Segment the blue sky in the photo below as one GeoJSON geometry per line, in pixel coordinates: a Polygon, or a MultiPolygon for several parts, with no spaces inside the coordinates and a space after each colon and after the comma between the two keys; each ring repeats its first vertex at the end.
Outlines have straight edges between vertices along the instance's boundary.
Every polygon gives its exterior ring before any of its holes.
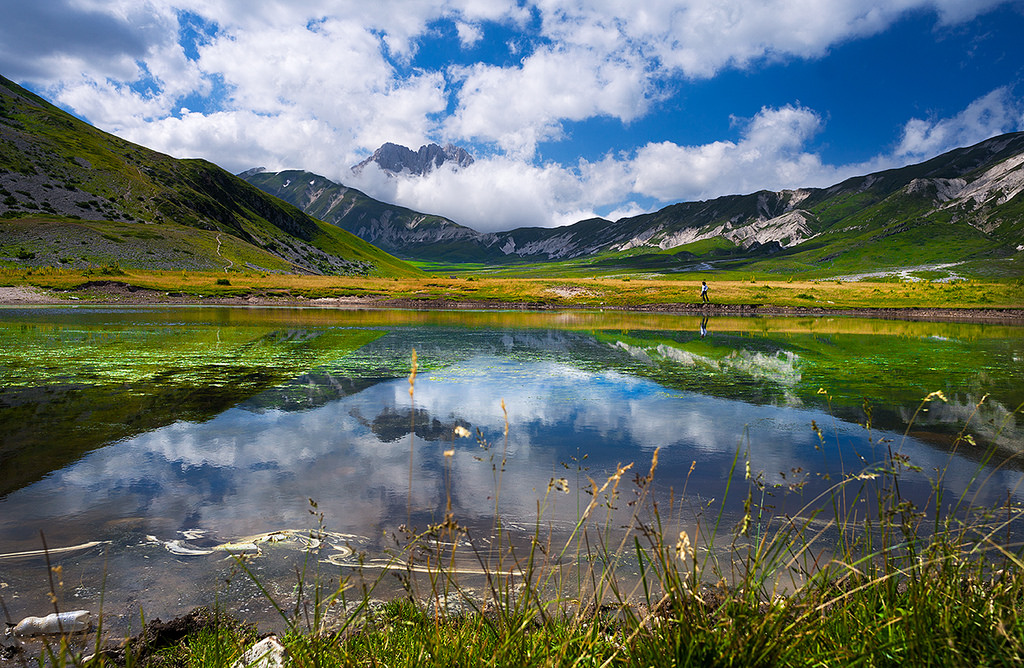
{"type": "Polygon", "coordinates": [[[1024,2],[996,0],[603,0],[301,0],[49,0],[45,3],[0,0],[0,72],[105,130],[177,157],[204,157],[235,173],[254,166],[308,169],[388,201],[444,216],[483,231],[525,226],[555,226],[598,215],[614,219],[674,203],[767,189],[827,186],[854,175],[917,162],[997,134],[1024,128],[1024,2]],[[469,168],[437,171],[425,178],[389,177],[372,168],[356,176],[349,169],[387,140],[415,148],[430,141],[466,147],[477,159],[469,168]]]}

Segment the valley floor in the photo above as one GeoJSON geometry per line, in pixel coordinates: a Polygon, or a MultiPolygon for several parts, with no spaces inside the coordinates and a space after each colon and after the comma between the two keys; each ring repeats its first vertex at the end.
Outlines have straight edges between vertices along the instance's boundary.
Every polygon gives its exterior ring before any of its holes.
{"type": "Polygon", "coordinates": [[[360,308],[387,308],[433,310],[566,310],[573,309],[668,313],[691,315],[804,316],[842,316],[920,320],[1003,322],[1013,324],[1024,322],[1024,308],[868,307],[846,308],[807,307],[758,304],[740,304],[660,303],[595,306],[591,304],[574,305],[553,301],[518,301],[418,299],[365,296],[347,296],[312,298],[274,294],[256,294],[225,296],[206,296],[168,293],[140,288],[115,281],[110,281],[100,285],[92,285],[88,300],[63,292],[55,293],[31,286],[0,286],[0,306],[27,305],[207,305],[273,307],[360,308]]]}

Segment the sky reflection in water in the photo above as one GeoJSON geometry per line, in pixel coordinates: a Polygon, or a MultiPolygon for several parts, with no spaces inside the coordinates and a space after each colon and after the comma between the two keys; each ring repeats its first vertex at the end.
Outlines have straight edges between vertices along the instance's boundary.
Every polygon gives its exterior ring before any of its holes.
{"type": "MultiPolygon", "coordinates": [[[[660,448],[656,485],[661,502],[687,495],[671,520],[690,527],[697,512],[717,513],[737,451],[736,488],[724,502],[730,527],[742,512],[744,460],[769,486],[805,481],[803,494],[775,493],[775,512],[796,514],[804,503],[841,476],[883,460],[890,445],[928,473],[951,464],[940,486],[952,499],[969,490],[981,505],[1023,500],[1019,467],[1010,464],[986,472],[982,488],[970,487],[978,464],[963,458],[949,459],[949,426],[905,439],[899,420],[918,404],[879,407],[891,424],[869,430],[856,423],[851,401],[833,408],[809,386],[828,364],[814,364],[807,342],[797,339],[784,349],[776,338],[713,330],[703,339],[690,319],[679,319],[680,330],[636,331],[393,326],[379,329],[364,345],[335,359],[323,352],[310,372],[263,390],[202,421],[175,421],[97,448],[0,499],[0,552],[37,549],[42,529],[51,547],[93,540],[111,540],[106,549],[66,557],[67,596],[94,606],[105,566],[107,610],[125,620],[141,605],[148,615],[173,615],[218,591],[229,565],[219,558],[175,556],[145,538],[178,539],[187,530],[202,530],[210,540],[228,540],[272,530],[311,528],[310,499],[315,500],[330,529],[360,536],[355,547],[372,556],[384,553],[391,533],[408,521],[419,528],[443,518],[448,494],[457,520],[483,535],[492,524],[496,493],[504,521],[528,534],[542,511],[542,526],[568,531],[590,497],[580,491],[590,477],[601,484],[621,464],[634,463],[633,473],[646,474],[655,448],[660,448]],[[421,364],[412,400],[406,375],[414,346],[421,364]],[[469,429],[488,445],[453,435],[456,424],[469,429]],[[569,482],[569,494],[550,490],[553,479],[569,482]],[[506,463],[499,482],[495,467],[504,454],[506,463]],[[707,383],[709,395],[694,391],[707,383]]],[[[13,614],[34,614],[44,602],[45,572],[38,560],[0,560],[5,599],[13,614]]],[[[902,492],[923,501],[931,489],[925,476],[908,475],[902,492]]],[[[624,494],[610,526],[618,526],[629,512],[630,487],[623,483],[624,494]]],[[[1011,445],[1020,438],[1012,414],[1003,438],[1011,445]]],[[[302,341],[315,340],[324,325],[310,326],[302,341]]],[[[1021,373],[1011,365],[1001,376],[1011,384],[1021,373]]],[[[1010,339],[1008,356],[1020,354],[1020,339],[1010,339]]],[[[12,374],[11,351],[6,351],[5,373],[12,374]]],[[[970,403],[967,378],[960,403],[970,403]]],[[[230,592],[242,597],[237,578],[230,592]]]]}

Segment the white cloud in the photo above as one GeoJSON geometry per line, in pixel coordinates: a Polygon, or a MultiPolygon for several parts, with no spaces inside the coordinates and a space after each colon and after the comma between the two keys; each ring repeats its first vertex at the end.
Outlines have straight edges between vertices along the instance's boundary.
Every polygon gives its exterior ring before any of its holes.
{"type": "Polygon", "coordinates": [[[725,195],[804,187],[826,187],[853,176],[910,164],[1000,133],[1024,129],[1023,103],[1001,88],[978,99],[954,117],[930,121],[910,120],[898,147],[857,164],[828,165],[810,145],[825,123],[814,110],[796,105],[762,109],[751,119],[732,119],[741,134],[737,141],[718,141],[687,147],[670,142],[651,142],[629,155],[609,155],[595,162],[582,161],[574,168],[553,164],[537,166],[526,160],[507,157],[479,160],[469,168],[456,171],[441,169],[423,178],[386,178],[377,170],[367,170],[355,185],[376,197],[422,211],[440,214],[484,232],[527,226],[555,227],[591,217],[608,207],[603,216],[613,220],[646,212],[635,200],[652,199],[660,203],[711,199],[725,195]]]}
{"type": "Polygon", "coordinates": [[[927,120],[915,119],[908,121],[903,130],[901,141],[895,152],[896,157],[908,162],[926,159],[957,147],[971,145],[993,136],[1006,132],[1024,129],[1024,101],[1013,99],[1008,88],[999,88],[973,102],[963,111],[952,118],[927,120]]]}
{"type": "Polygon", "coordinates": [[[543,16],[545,34],[559,42],[596,45],[608,54],[634,48],[641,50],[666,70],[679,70],[688,78],[708,78],[726,67],[746,65],[765,58],[822,56],[834,44],[879,33],[910,12],[935,10],[946,25],[966,21],[1000,4],[1000,0],[896,0],[888,2],[874,2],[870,0],[766,0],[760,3],[741,0],[653,0],[624,7],[616,0],[539,0],[537,4],[543,16]]]}
{"type": "Polygon", "coordinates": [[[297,166],[325,173],[337,173],[339,164],[352,165],[364,147],[394,141],[418,145],[435,130],[430,117],[445,107],[445,81],[439,73],[424,73],[399,79],[380,51],[379,39],[361,26],[346,21],[328,20],[305,26],[223,33],[199,48],[196,62],[180,60],[200,73],[214,73],[222,83],[226,100],[222,111],[193,112],[180,119],[170,115],[176,108],[157,116],[160,103],[176,102],[179,96],[165,96],[146,101],[124,94],[97,95],[104,87],[94,84],[75,94],[65,91],[59,99],[72,107],[89,109],[89,116],[106,121],[100,124],[129,138],[178,156],[204,156],[235,172],[257,164],[297,166]],[[120,116],[99,106],[109,101],[108,106],[122,105],[120,116]],[[126,109],[132,103],[138,110],[126,109]]]}
{"type": "Polygon", "coordinates": [[[483,37],[483,30],[479,25],[471,24],[459,21],[456,25],[457,31],[461,45],[465,48],[469,48],[478,44],[483,37]]]}
{"type": "Polygon", "coordinates": [[[351,176],[345,181],[373,196],[421,211],[442,215],[480,231],[487,232],[525,226],[547,227],[575,222],[592,214],[583,203],[586,199],[584,186],[573,172],[557,165],[536,166],[523,161],[505,157],[479,159],[471,165],[458,171],[441,168],[423,177],[403,178],[388,178],[377,169],[365,169],[359,177],[351,176]]]}
{"type": "Polygon", "coordinates": [[[627,58],[601,60],[588,48],[553,48],[538,51],[523,59],[519,67],[511,68],[480,64],[452,71],[461,84],[458,107],[445,124],[445,131],[448,136],[497,144],[505,153],[528,158],[533,156],[537,143],[562,138],[562,123],[607,115],[628,123],[646,112],[648,82],[643,63],[627,58]]]}
{"type": "Polygon", "coordinates": [[[372,195],[423,211],[440,214],[484,232],[520,226],[557,226],[595,215],[596,210],[613,207],[605,216],[636,215],[644,211],[630,200],[637,197],[652,198],[662,202],[713,198],[721,195],[811,185],[830,185],[851,170],[825,166],[817,155],[804,148],[820,127],[821,119],[810,109],[789,106],[779,109],[763,109],[752,119],[745,121],[739,142],[720,141],[698,146],[680,146],[670,142],[649,143],[631,156],[608,156],[597,162],[581,161],[576,170],[553,164],[535,166],[526,161],[507,158],[486,159],[460,171],[438,170],[424,178],[381,179],[378,174],[357,184],[372,195]]]}
{"type": "Polygon", "coordinates": [[[952,25],[969,20],[1001,4],[1001,0],[934,0],[934,6],[943,24],[952,25]]]}
{"type": "Polygon", "coordinates": [[[367,169],[361,184],[370,194],[488,231],[522,225],[557,225],[602,212],[609,217],[640,212],[644,203],[710,198],[726,194],[832,183],[845,176],[908,163],[1024,125],[1022,107],[1007,88],[996,89],[951,118],[916,118],[906,123],[899,146],[859,165],[827,165],[812,145],[828,114],[798,104],[764,108],[750,119],[734,119],[735,136],[688,146],[656,137],[600,159],[541,165],[536,158],[538,143],[570,140],[574,123],[596,118],[616,119],[624,128],[643,119],[672,88],[736,67],[749,68],[765,61],[821,57],[836,45],[883,31],[911,13],[933,12],[942,26],[965,22],[999,4],[1001,0],[811,0],[652,0],[625,6],[617,0],[446,0],[406,1],[308,0],[299,5],[283,0],[61,0],[52,4],[0,0],[0,71],[37,83],[41,90],[99,126],[175,156],[207,158],[234,172],[253,166],[305,168],[351,184],[348,167],[388,140],[415,148],[431,140],[475,143],[476,165],[457,172],[442,170],[423,180],[387,180],[367,169]],[[463,49],[479,46],[493,23],[520,30],[507,47],[520,58],[504,65],[497,59],[465,66],[418,69],[411,66],[421,42],[441,22],[450,22],[463,49]],[[197,44],[179,45],[184,23],[202,28],[197,44]]]}
{"type": "Polygon", "coordinates": [[[815,112],[807,108],[789,106],[779,109],[763,109],[747,123],[738,142],[719,141],[699,146],[679,146],[670,142],[651,143],[640,149],[630,166],[634,191],[660,200],[705,199],[725,194],[740,194],[762,189],[778,189],[803,185],[824,185],[835,176],[834,170],[825,168],[817,154],[806,152],[805,145],[820,128],[821,120],[815,112]]]}
{"type": "MultiPolygon", "coordinates": [[[[135,65],[135,78],[119,80],[108,77],[95,77],[85,74],[57,82],[46,90],[53,101],[71,108],[97,126],[117,133],[126,128],[161,121],[177,109],[177,100],[193,92],[204,94],[210,92],[210,83],[193,63],[186,58],[179,44],[170,44],[151,48],[145,70],[135,65]]],[[[75,63],[67,63],[66,67],[82,71],[75,63]]]]}
{"type": "MultiPolygon", "coordinates": [[[[220,39],[200,50],[199,64],[204,70],[220,73],[231,92],[230,107],[275,116],[288,123],[297,116],[326,124],[347,148],[336,160],[352,158],[355,149],[388,141],[421,142],[433,129],[430,115],[443,110],[446,104],[443,78],[438,73],[425,73],[399,79],[381,52],[379,39],[364,27],[349,21],[327,20],[308,28],[304,26],[240,32],[220,39]]],[[[281,148],[294,152],[295,144],[281,148]]]]}
{"type": "Polygon", "coordinates": [[[299,117],[267,116],[245,111],[204,114],[186,111],[179,118],[173,117],[127,129],[120,134],[133,141],[146,146],[161,146],[161,150],[177,157],[207,157],[211,154],[225,156],[215,161],[222,167],[236,173],[253,166],[263,166],[275,170],[293,167],[295,158],[285,147],[303,145],[303,157],[312,165],[334,166],[338,155],[347,148],[329,125],[315,119],[299,117]]]}

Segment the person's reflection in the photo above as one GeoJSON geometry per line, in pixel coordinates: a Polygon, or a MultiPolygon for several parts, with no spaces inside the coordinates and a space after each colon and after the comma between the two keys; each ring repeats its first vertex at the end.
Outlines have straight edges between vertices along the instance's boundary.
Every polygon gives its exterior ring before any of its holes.
{"type": "Polygon", "coordinates": [[[708,316],[705,315],[701,321],[700,330],[700,337],[703,338],[707,336],[707,330],[708,316]]]}

